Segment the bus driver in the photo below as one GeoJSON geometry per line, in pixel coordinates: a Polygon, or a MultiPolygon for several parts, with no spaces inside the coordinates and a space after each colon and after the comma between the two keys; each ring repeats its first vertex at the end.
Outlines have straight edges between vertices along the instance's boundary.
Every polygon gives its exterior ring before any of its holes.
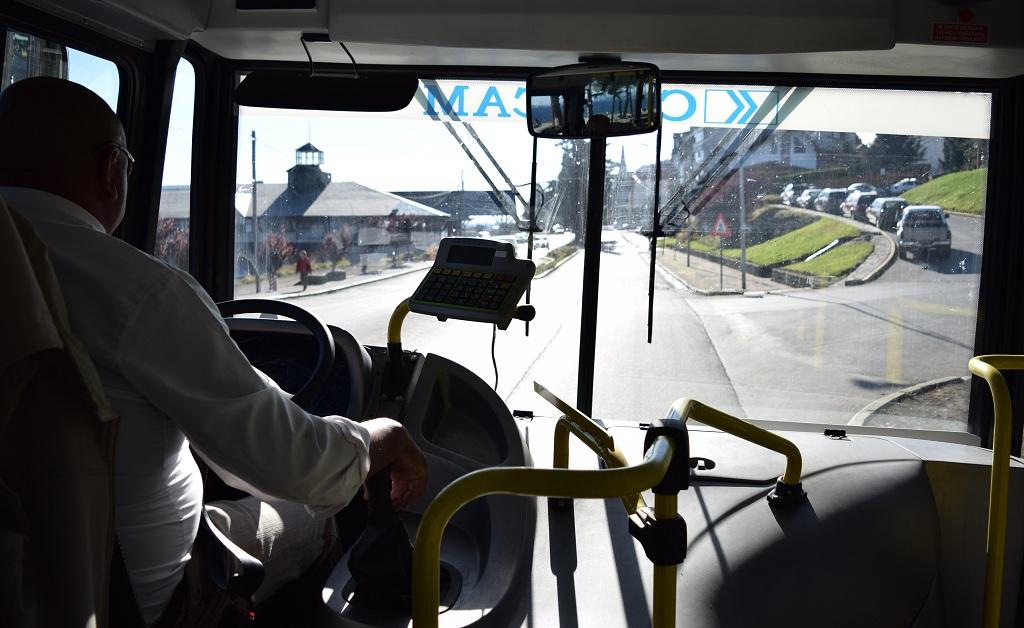
{"type": "Polygon", "coordinates": [[[115,468],[116,535],[145,624],[192,626],[204,612],[202,573],[190,560],[203,506],[203,483],[189,445],[229,484],[254,496],[205,505],[214,523],[238,545],[264,562],[266,577],[256,596],[258,602],[334,550],[337,535],[331,515],[346,504],[370,475],[390,466],[393,505],[400,509],[423,492],[427,474],[425,458],[399,423],[386,418],[357,423],[339,416],[313,416],[295,405],[271,380],[254,369],[232,341],[214,303],[193,278],[111,236],[124,215],[127,180],[133,164],[119,120],[102,99],[81,85],[53,78],[33,78],[17,82],[0,93],[0,201],[29,219],[46,245],[68,308],[72,330],[87,348],[120,421],[115,468]]]}

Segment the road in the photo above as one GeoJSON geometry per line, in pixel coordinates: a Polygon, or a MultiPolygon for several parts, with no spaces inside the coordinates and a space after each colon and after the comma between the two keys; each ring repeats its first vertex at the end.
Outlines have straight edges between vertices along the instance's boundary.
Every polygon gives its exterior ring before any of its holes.
{"type": "MultiPolygon", "coordinates": [[[[821,290],[791,290],[756,298],[740,296],[702,297],[657,276],[653,345],[646,344],[647,254],[614,231],[603,232],[594,415],[603,419],[646,420],[662,416],[672,401],[683,396],[696,398],[742,416],[764,419],[845,423],[867,403],[904,386],[941,377],[966,374],[966,363],[972,353],[980,267],[981,219],[951,217],[955,253],[943,263],[898,260],[878,281],[855,287],[837,286],[821,290]]],[[[569,400],[575,399],[582,265],[581,253],[547,276],[534,282],[532,297],[539,313],[526,337],[521,321],[497,335],[496,350],[500,376],[497,391],[511,406],[550,415],[551,409],[531,391],[535,379],[569,400]]],[[[297,302],[370,344],[384,344],[388,318],[394,305],[414,291],[423,274],[416,273],[331,294],[306,298],[297,302]]],[[[402,334],[406,348],[444,355],[462,363],[492,384],[494,376],[490,353],[491,328],[485,325],[410,315],[402,334]]],[[[934,426],[908,416],[907,425],[934,426]]]]}

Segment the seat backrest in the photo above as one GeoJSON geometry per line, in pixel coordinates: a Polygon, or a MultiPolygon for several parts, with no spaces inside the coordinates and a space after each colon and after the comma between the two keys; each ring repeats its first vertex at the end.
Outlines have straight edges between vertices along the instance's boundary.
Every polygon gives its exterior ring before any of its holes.
{"type": "Polygon", "coordinates": [[[43,244],[25,219],[10,210],[0,197],[0,266],[5,270],[5,308],[0,308],[0,461],[0,565],[0,626],[107,626],[108,582],[114,529],[112,476],[116,424],[92,363],[71,334],[65,307],[43,244]]]}

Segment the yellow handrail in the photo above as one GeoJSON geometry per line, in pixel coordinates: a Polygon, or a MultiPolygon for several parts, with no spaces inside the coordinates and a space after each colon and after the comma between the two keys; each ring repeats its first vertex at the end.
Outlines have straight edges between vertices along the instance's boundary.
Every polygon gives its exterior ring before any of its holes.
{"type": "Polygon", "coordinates": [[[996,628],[1000,622],[1007,525],[1009,466],[1011,445],[1012,409],[1008,388],[1000,370],[1024,370],[1024,355],[983,355],[974,357],[968,363],[969,370],[986,381],[992,394],[994,411],[992,457],[987,530],[985,588],[983,607],[983,628],[996,628]]]}
{"type": "MultiPolygon", "coordinates": [[[[447,486],[433,499],[420,521],[413,553],[413,626],[417,628],[435,628],[438,624],[440,552],[442,533],[449,520],[463,505],[476,498],[494,494],[511,494],[548,497],[581,498],[609,498],[642,491],[657,485],[666,474],[676,446],[669,437],[659,436],[646,454],[643,463],[635,466],[616,469],[588,470],[543,469],[522,467],[481,469],[461,477],[447,486]]],[[[666,570],[656,568],[655,577],[665,583],[666,570]]],[[[675,510],[663,502],[662,511],[675,510]]],[[[664,608],[664,604],[655,603],[656,608],[664,608]]]]}
{"type": "Polygon", "coordinates": [[[692,418],[717,429],[784,455],[787,460],[785,472],[781,480],[783,484],[794,486],[800,483],[802,459],[799,449],[792,441],[692,399],[682,398],[674,402],[667,418],[683,421],[692,418]]]}
{"type": "MultiPolygon", "coordinates": [[[[652,628],[675,626],[676,606],[676,585],[677,565],[655,565],[653,583],[652,628]]],[[[654,511],[655,519],[659,521],[671,519],[678,516],[678,494],[665,495],[656,493],[654,497],[655,506],[654,511]]]]}
{"type": "Polygon", "coordinates": [[[388,331],[387,342],[391,344],[397,343],[401,344],[401,332],[402,326],[406,317],[410,311],[409,307],[410,299],[407,298],[398,305],[391,316],[388,327],[388,331]]]}
{"type": "MultiPolygon", "coordinates": [[[[603,428],[592,419],[556,396],[538,382],[534,382],[534,391],[565,414],[555,424],[553,440],[553,468],[564,469],[568,467],[569,457],[569,433],[575,435],[602,459],[609,468],[622,468],[628,466],[628,461],[623,453],[617,449],[613,437],[603,428]]],[[[620,496],[628,515],[632,515],[640,508],[645,507],[646,503],[640,492],[620,496]]]]}

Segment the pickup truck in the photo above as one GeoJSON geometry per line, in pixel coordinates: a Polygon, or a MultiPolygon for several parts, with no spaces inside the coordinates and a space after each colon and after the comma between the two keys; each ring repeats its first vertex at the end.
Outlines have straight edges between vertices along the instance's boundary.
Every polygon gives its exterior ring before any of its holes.
{"type": "Polygon", "coordinates": [[[951,233],[946,219],[946,215],[940,207],[933,205],[909,206],[903,209],[902,216],[897,226],[896,238],[897,242],[897,252],[900,258],[904,259],[909,251],[916,258],[935,250],[940,257],[949,257],[951,250],[951,233]]]}

